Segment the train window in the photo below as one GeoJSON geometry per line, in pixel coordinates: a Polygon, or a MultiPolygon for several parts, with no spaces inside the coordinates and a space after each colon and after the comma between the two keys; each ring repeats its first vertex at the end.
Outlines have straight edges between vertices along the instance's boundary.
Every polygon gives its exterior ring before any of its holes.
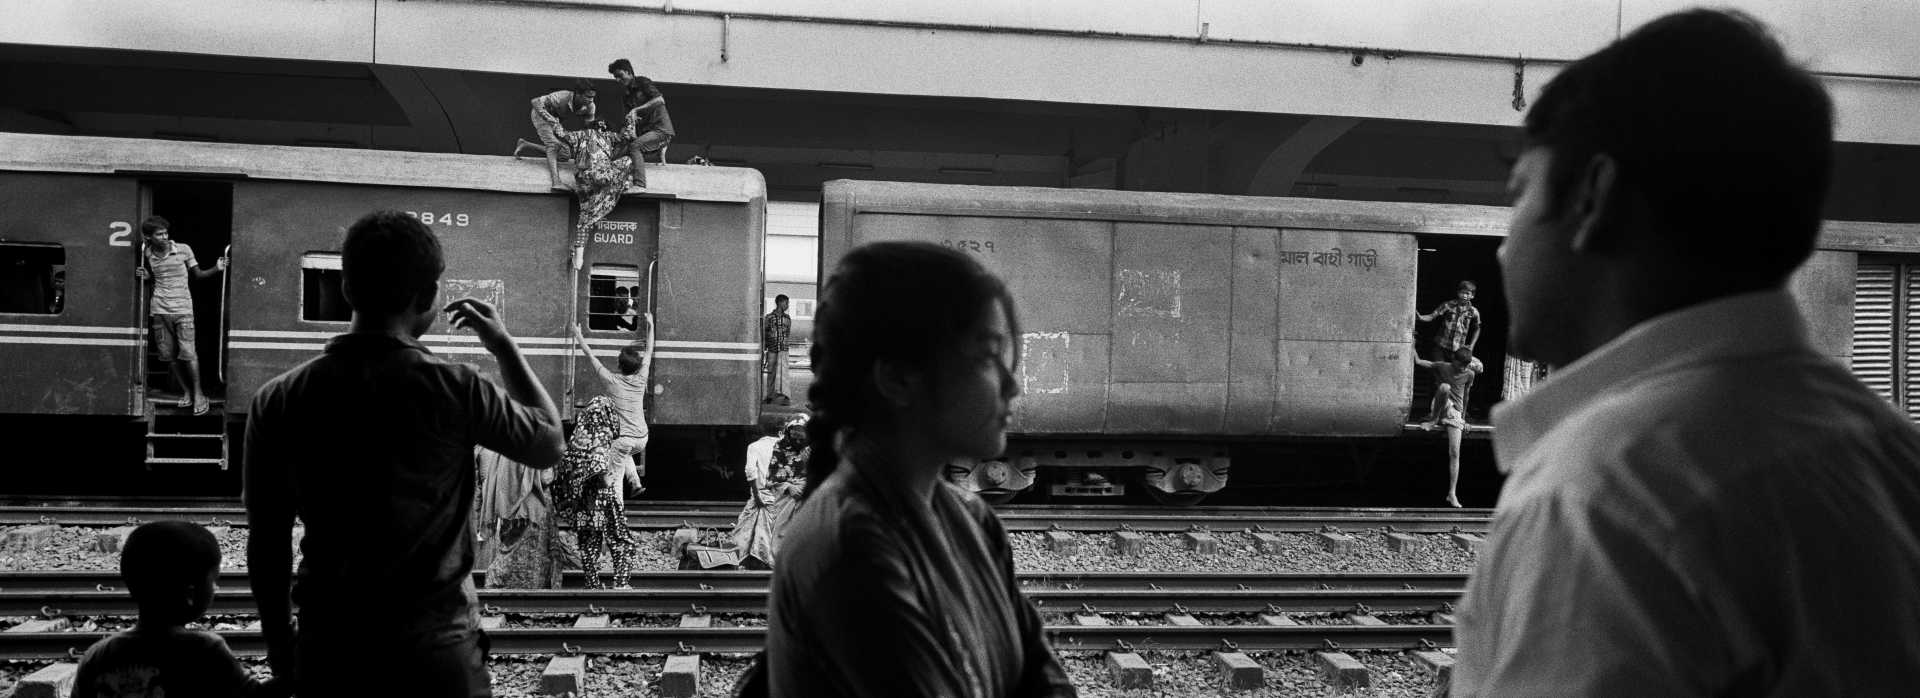
{"type": "Polygon", "coordinates": [[[588,329],[596,331],[634,331],[638,329],[637,318],[646,302],[646,289],[642,286],[638,267],[630,265],[616,265],[596,264],[590,267],[586,299],[588,329]]]}
{"type": "Polygon", "coordinates": [[[53,315],[62,312],[64,304],[65,256],[62,245],[50,243],[10,243],[0,243],[0,313],[53,315]]]}
{"type": "Polygon", "coordinates": [[[342,288],[341,257],[338,253],[324,252],[312,252],[302,256],[301,263],[302,291],[301,320],[315,322],[345,322],[351,319],[351,309],[345,300],[342,288]]]}

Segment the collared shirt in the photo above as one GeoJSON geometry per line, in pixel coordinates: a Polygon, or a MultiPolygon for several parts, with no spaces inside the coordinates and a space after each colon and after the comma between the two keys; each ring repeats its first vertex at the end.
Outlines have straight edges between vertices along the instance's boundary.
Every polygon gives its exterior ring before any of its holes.
{"type": "Polygon", "coordinates": [[[1439,323],[1439,332],[1435,340],[1441,349],[1451,351],[1468,345],[1468,341],[1480,327],[1480,314],[1477,308],[1470,303],[1455,299],[1448,301],[1436,309],[1433,314],[1439,323]]]}
{"type": "Polygon", "coordinates": [[[530,461],[543,433],[559,429],[540,408],[521,404],[471,366],[443,361],[414,340],[376,334],[345,334],[331,339],[324,354],[267,382],[254,398],[247,428],[245,494],[248,506],[290,507],[306,525],[293,594],[306,627],[333,617],[351,620],[356,631],[383,637],[429,633],[478,623],[472,582],[473,542],[470,519],[475,492],[474,445],[482,446],[514,461],[530,461]]]}
{"type": "Polygon", "coordinates": [[[1495,453],[1508,478],[1458,617],[1454,696],[1850,696],[1911,694],[1920,675],[1920,435],[1909,421],[1860,384],[1846,368],[1812,348],[1793,300],[1781,290],[1718,299],[1644,321],[1496,411],[1495,453]]]}
{"type": "Polygon", "coordinates": [[[171,241],[169,250],[157,255],[149,251],[145,261],[154,284],[150,302],[150,314],[191,314],[193,310],[191,296],[188,284],[190,278],[189,269],[197,264],[193,251],[187,244],[171,241]]]}
{"type": "Polygon", "coordinates": [[[763,319],[763,350],[768,351],[779,352],[788,350],[791,324],[791,317],[786,313],[776,310],[768,313],[763,319]]]}

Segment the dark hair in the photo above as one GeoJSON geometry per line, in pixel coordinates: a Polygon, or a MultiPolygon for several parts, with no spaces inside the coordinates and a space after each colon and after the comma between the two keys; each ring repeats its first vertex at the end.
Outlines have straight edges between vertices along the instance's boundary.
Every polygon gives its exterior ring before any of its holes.
{"type": "Polygon", "coordinates": [[[649,99],[656,96],[660,96],[660,92],[653,81],[648,77],[635,75],[635,83],[629,91],[636,92],[649,99]]]}
{"type": "Polygon", "coordinates": [[[643,363],[645,351],[641,344],[636,343],[623,347],[619,353],[617,361],[620,372],[624,375],[631,375],[639,371],[643,363]]]}
{"type": "Polygon", "coordinates": [[[1005,309],[1012,337],[1019,337],[1019,327],[1012,297],[1004,283],[964,253],[923,242],[881,242],[860,246],[848,252],[821,286],[815,311],[810,355],[814,380],[808,392],[811,414],[807,432],[812,451],[808,464],[807,495],[814,491],[838,466],[835,437],[841,430],[857,430],[872,424],[887,411],[871,379],[874,364],[885,359],[913,367],[930,368],[938,358],[960,346],[963,334],[974,328],[983,314],[996,303],[1005,309]]]}
{"type": "Polygon", "coordinates": [[[776,303],[790,300],[786,294],[777,294],[774,299],[776,303]]]}
{"type": "Polygon", "coordinates": [[[1473,357],[1471,348],[1463,346],[1455,349],[1452,354],[1452,358],[1455,362],[1462,363],[1470,363],[1473,357]]]}
{"type": "Polygon", "coordinates": [[[1712,269],[1723,269],[1755,288],[1776,285],[1810,254],[1820,226],[1821,207],[1829,185],[1832,154],[1832,108],[1826,92],[1814,77],[1791,62],[1762,23],[1741,12],[1696,9],[1668,15],[1645,25],[1603,49],[1568,66],[1548,84],[1524,120],[1527,145],[1551,148],[1548,184],[1559,202],[1595,155],[1606,154],[1617,164],[1617,185],[1644,196],[1654,220],[1682,256],[1713,259],[1712,269]]]}
{"type": "Polygon", "coordinates": [[[1461,280],[1457,286],[1457,290],[1464,290],[1477,292],[1477,284],[1470,280],[1461,280]]]}
{"type": "Polygon", "coordinates": [[[588,79],[580,78],[572,81],[571,89],[577,96],[582,94],[593,93],[597,93],[596,89],[588,79]]]}
{"type": "Polygon", "coordinates": [[[155,234],[158,230],[171,228],[170,222],[166,219],[158,215],[152,215],[144,219],[141,225],[141,231],[144,236],[149,236],[155,234]]]}
{"type": "Polygon", "coordinates": [[[630,74],[634,73],[633,67],[629,60],[624,58],[614,60],[608,66],[606,71],[610,74],[623,70],[630,74]]]}
{"type": "Polygon", "coordinates": [[[388,314],[402,312],[422,294],[433,294],[445,266],[441,245],[431,229],[420,221],[400,211],[380,210],[363,216],[349,227],[341,251],[343,293],[349,305],[359,313],[388,314]]]}
{"type": "Polygon", "coordinates": [[[138,602],[153,600],[164,602],[170,601],[168,595],[176,594],[189,584],[203,581],[209,573],[219,569],[221,562],[221,552],[217,541],[209,531],[196,524],[183,521],[160,521],[141,525],[128,535],[123,548],[120,561],[121,575],[131,596],[138,602]]]}

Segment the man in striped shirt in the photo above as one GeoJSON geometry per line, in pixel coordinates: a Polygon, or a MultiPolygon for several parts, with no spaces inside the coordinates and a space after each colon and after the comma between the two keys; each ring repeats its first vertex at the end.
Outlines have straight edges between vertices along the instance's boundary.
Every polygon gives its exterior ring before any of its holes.
{"type": "Polygon", "coordinates": [[[159,361],[168,364],[183,393],[177,406],[192,407],[194,415],[205,415],[211,408],[199,382],[192,298],[188,280],[201,280],[221,273],[228,265],[225,257],[218,258],[212,270],[200,268],[190,246],[171,240],[169,220],[156,215],[143,220],[144,254],[135,275],[152,285],[149,307],[149,340],[154,344],[159,361]]]}

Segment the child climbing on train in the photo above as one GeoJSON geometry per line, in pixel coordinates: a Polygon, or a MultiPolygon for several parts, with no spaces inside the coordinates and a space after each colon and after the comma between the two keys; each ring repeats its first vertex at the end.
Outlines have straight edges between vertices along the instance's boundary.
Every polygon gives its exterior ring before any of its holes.
{"type": "Polygon", "coordinates": [[[608,452],[619,433],[619,415],[612,400],[605,396],[596,396],[576,416],[574,431],[557,472],[555,485],[556,499],[565,510],[570,509],[587,588],[604,589],[600,576],[600,555],[604,544],[612,559],[614,589],[626,589],[637,547],[628,530],[621,488],[622,474],[609,466],[608,452]]]}
{"type": "Polygon", "coordinates": [[[81,658],[73,685],[73,698],[103,698],[172,695],[217,698],[291,695],[283,678],[263,682],[250,677],[218,634],[185,627],[203,616],[210,603],[221,566],[221,552],[214,535],[197,524],[181,521],[163,521],[143,524],[127,536],[119,563],[123,582],[140,611],[135,626],[94,643],[81,658]]]}
{"type": "Polygon", "coordinates": [[[1462,439],[1466,428],[1465,413],[1469,394],[1475,378],[1484,371],[1484,365],[1463,346],[1453,352],[1450,361],[1438,362],[1414,358],[1415,365],[1431,370],[1436,380],[1436,390],[1432,406],[1432,416],[1421,428],[1431,431],[1441,425],[1445,427],[1448,441],[1449,475],[1447,502],[1450,506],[1461,507],[1457,494],[1462,439]]]}

